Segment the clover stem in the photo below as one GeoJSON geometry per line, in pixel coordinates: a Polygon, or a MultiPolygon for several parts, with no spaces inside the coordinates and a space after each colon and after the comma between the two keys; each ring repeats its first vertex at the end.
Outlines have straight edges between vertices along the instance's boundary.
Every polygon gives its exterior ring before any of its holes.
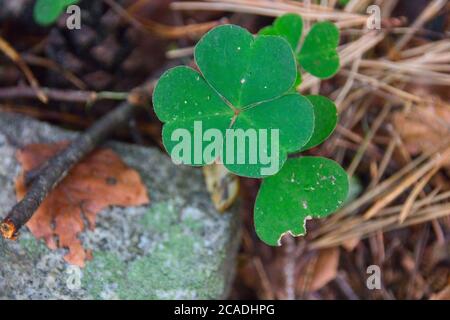
{"type": "Polygon", "coordinates": [[[237,115],[236,112],[232,119],[230,124],[230,128],[233,126],[237,118],[237,115]]]}

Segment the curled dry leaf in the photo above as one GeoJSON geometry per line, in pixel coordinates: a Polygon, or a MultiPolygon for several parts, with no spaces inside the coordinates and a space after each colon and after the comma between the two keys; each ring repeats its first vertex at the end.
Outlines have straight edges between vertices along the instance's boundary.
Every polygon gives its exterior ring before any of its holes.
{"type": "Polygon", "coordinates": [[[433,294],[430,298],[430,300],[450,300],[450,283],[449,285],[439,292],[435,294],[433,294]]]}
{"type": "Polygon", "coordinates": [[[450,106],[439,100],[435,100],[435,103],[423,106],[419,105],[405,111],[397,112],[393,114],[393,123],[396,130],[403,140],[408,151],[412,155],[416,155],[420,153],[429,151],[442,142],[442,137],[450,135],[450,106]]]}
{"type": "MultiPolygon", "coordinates": [[[[433,103],[425,105],[418,105],[404,111],[394,113],[393,118],[393,124],[395,129],[401,138],[407,150],[412,157],[422,153],[426,153],[432,150],[443,142],[443,138],[450,136],[450,106],[441,100],[435,98],[433,103]]],[[[435,175],[432,182],[436,187],[448,189],[450,186],[447,179],[440,175],[435,175]]],[[[442,164],[447,173],[450,174],[450,161],[448,159],[442,164]]]]}
{"type": "Polygon", "coordinates": [[[328,283],[336,278],[338,269],[340,253],[338,246],[333,248],[325,249],[321,250],[321,251],[315,265],[314,271],[310,286],[310,291],[315,291],[320,289],[328,283]]]}
{"type": "MultiPolygon", "coordinates": [[[[96,215],[102,210],[112,205],[121,206],[135,206],[149,203],[146,187],[142,182],[138,173],[126,165],[115,152],[109,149],[98,149],[91,154],[73,168],[62,182],[49,194],[27,225],[34,236],[38,239],[44,239],[49,249],[68,248],[69,252],[64,258],[69,263],[83,267],[90,255],[88,251],[84,249],[78,236],[86,227],[85,219],[92,230],[95,226],[96,215]]],[[[24,173],[37,168],[63,148],[68,143],[59,143],[55,144],[31,144],[18,151],[16,157],[22,166],[23,171],[16,181],[16,193],[19,201],[25,195],[26,191],[24,180],[24,173]]]]}
{"type": "Polygon", "coordinates": [[[357,246],[360,242],[361,241],[360,237],[355,237],[351,238],[342,242],[342,247],[348,252],[352,252],[357,246]]]}
{"type": "Polygon", "coordinates": [[[203,167],[203,172],[208,192],[209,191],[210,195],[215,207],[219,212],[223,212],[231,206],[235,201],[238,195],[239,191],[239,181],[238,177],[230,172],[221,164],[216,163],[203,167]]]}

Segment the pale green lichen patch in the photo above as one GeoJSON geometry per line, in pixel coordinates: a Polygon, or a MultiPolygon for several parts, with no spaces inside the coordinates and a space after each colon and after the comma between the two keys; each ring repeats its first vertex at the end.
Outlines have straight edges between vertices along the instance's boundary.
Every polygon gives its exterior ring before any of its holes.
{"type": "Polygon", "coordinates": [[[159,241],[144,255],[132,261],[124,262],[117,256],[100,252],[95,252],[93,261],[87,264],[84,279],[89,293],[96,299],[116,296],[123,299],[195,299],[218,298],[225,288],[225,277],[218,276],[220,273],[218,269],[224,256],[224,246],[216,248],[216,252],[204,250],[203,245],[205,241],[202,236],[205,227],[198,219],[202,213],[189,208],[180,211],[172,202],[165,202],[154,205],[141,219],[141,225],[144,231],[140,238],[150,237],[159,241]]]}
{"type": "Polygon", "coordinates": [[[118,292],[121,286],[121,283],[125,272],[126,264],[117,256],[115,254],[102,252],[96,252],[94,260],[88,263],[83,273],[82,283],[84,284],[87,290],[94,299],[104,299],[118,297],[118,292]]]}
{"type": "Polygon", "coordinates": [[[39,255],[48,253],[50,251],[45,245],[44,241],[42,240],[38,240],[29,234],[27,234],[19,238],[19,242],[21,247],[26,253],[28,255],[31,257],[38,257],[39,255]]]}
{"type": "Polygon", "coordinates": [[[168,238],[162,246],[158,248],[147,257],[142,258],[135,261],[131,264],[127,275],[128,285],[124,290],[128,298],[137,299],[144,299],[148,298],[149,291],[153,293],[151,298],[185,299],[208,298],[215,297],[223,291],[223,286],[218,288],[214,288],[214,284],[208,281],[216,275],[216,270],[211,269],[211,265],[217,265],[211,261],[202,261],[202,257],[197,256],[195,252],[195,241],[200,239],[185,238],[181,233],[168,238]],[[208,292],[204,288],[208,288],[212,292],[208,292]]]}
{"type": "Polygon", "coordinates": [[[143,227],[148,230],[155,232],[166,232],[170,227],[176,220],[178,216],[178,212],[175,211],[174,205],[170,202],[164,202],[153,205],[150,209],[148,213],[143,216],[140,222],[143,227]]]}

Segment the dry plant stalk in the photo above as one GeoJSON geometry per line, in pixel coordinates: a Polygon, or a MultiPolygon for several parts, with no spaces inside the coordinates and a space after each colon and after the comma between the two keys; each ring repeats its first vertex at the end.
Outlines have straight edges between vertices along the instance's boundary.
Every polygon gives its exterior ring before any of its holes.
{"type": "Polygon", "coordinates": [[[276,17],[288,13],[296,13],[302,16],[305,20],[310,21],[327,20],[336,21],[338,26],[342,23],[346,23],[346,27],[355,26],[360,26],[366,23],[367,17],[366,15],[344,12],[337,10],[332,11],[326,8],[311,4],[309,8],[305,8],[304,4],[298,3],[292,1],[286,2],[281,2],[253,0],[221,0],[215,1],[200,2],[195,1],[185,2],[175,2],[170,5],[173,10],[197,10],[220,11],[227,11],[276,17]]]}
{"type": "Polygon", "coordinates": [[[141,18],[136,14],[145,3],[138,1],[126,9],[123,8],[113,0],[102,0],[108,5],[119,15],[125,20],[137,29],[143,32],[157,35],[164,38],[173,39],[177,39],[186,37],[202,35],[204,33],[208,31],[212,28],[221,24],[226,23],[227,19],[220,19],[222,20],[195,24],[180,26],[169,26],[147,19],[141,18]]]}
{"type": "Polygon", "coordinates": [[[35,91],[37,96],[41,102],[46,103],[48,102],[48,98],[45,93],[41,89],[38,81],[35,77],[31,70],[19,54],[4,38],[0,36],[0,50],[10,59],[15,63],[24,74],[31,86],[35,91]]]}

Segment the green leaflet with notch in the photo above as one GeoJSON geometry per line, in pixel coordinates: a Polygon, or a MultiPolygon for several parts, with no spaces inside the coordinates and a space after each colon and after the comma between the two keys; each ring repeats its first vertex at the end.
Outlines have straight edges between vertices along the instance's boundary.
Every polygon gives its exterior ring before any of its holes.
{"type": "Polygon", "coordinates": [[[277,175],[264,179],[257,196],[254,212],[254,220],[257,236],[268,245],[280,245],[280,240],[283,235],[288,232],[295,236],[305,235],[306,231],[305,223],[308,218],[323,218],[339,209],[347,198],[349,184],[346,172],[335,162],[326,158],[314,157],[291,158],[286,162],[283,168],[277,175]]]}

